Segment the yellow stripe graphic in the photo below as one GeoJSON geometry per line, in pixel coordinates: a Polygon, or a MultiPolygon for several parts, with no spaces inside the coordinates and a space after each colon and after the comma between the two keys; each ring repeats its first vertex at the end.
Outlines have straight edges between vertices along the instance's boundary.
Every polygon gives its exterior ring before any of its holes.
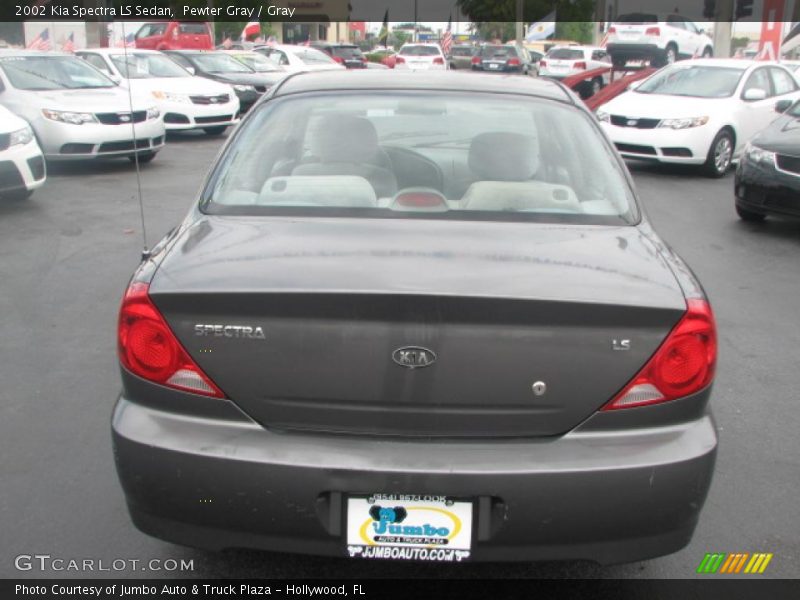
{"type": "Polygon", "coordinates": [[[764,555],[764,559],[762,563],[758,572],[763,574],[765,570],[767,566],[771,560],[773,556],[772,552],[764,555]]]}

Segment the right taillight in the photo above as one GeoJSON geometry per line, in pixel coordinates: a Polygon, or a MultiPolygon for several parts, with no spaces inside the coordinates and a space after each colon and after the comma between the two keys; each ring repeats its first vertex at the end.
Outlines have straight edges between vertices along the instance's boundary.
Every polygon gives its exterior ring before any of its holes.
{"type": "Polygon", "coordinates": [[[645,35],[650,36],[659,36],[661,35],[659,27],[650,27],[645,30],[645,35]]]}
{"type": "Polygon", "coordinates": [[[713,381],[716,363],[717,341],[714,317],[709,303],[703,299],[689,299],[687,303],[687,311],[643,368],[602,410],[614,410],[656,404],[688,396],[705,388],[713,381]]]}
{"type": "Polygon", "coordinates": [[[538,64],[539,64],[540,67],[546,67],[547,65],[547,61],[543,59],[541,59],[538,64]]]}
{"type": "Polygon", "coordinates": [[[332,56],[332,57],[335,62],[340,64],[344,64],[344,60],[342,57],[338,56],[332,56]]]}
{"type": "Polygon", "coordinates": [[[471,64],[476,65],[480,64],[481,62],[481,58],[478,56],[473,56],[471,59],[471,64]]]}
{"type": "Polygon", "coordinates": [[[120,362],[127,370],[144,379],[172,388],[224,399],[224,394],[199,367],[188,354],[173,333],[163,317],[149,297],[149,286],[145,283],[136,282],[131,284],[123,299],[120,310],[118,326],[118,350],[120,362]]]}

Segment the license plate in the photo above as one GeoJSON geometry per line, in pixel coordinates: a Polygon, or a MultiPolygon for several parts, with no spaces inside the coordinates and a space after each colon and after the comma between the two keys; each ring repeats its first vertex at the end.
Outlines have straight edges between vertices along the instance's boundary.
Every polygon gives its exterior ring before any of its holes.
{"type": "Polygon", "coordinates": [[[350,557],[359,558],[411,560],[458,562],[469,558],[472,538],[472,501],[458,501],[442,496],[431,496],[374,494],[368,497],[349,497],[347,501],[347,549],[350,557]]]}
{"type": "Polygon", "coordinates": [[[497,69],[501,66],[499,64],[495,63],[491,63],[488,65],[490,69],[497,69]]]}

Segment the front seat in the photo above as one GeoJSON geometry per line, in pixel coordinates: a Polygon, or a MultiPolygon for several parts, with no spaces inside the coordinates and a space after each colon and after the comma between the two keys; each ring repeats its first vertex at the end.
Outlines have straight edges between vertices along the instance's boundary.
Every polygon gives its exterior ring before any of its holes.
{"type": "Polygon", "coordinates": [[[378,144],[377,133],[372,123],[364,118],[347,115],[337,114],[322,117],[310,134],[309,149],[315,162],[304,162],[292,169],[292,175],[316,176],[333,175],[363,176],[373,187],[378,198],[393,196],[397,190],[397,181],[392,171],[387,167],[390,163],[378,144]]]}

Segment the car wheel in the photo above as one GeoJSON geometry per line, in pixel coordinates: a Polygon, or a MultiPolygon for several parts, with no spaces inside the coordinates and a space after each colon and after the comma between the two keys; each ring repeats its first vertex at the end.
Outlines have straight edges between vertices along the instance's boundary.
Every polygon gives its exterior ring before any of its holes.
{"type": "Polygon", "coordinates": [[[714,139],[709,150],[706,161],[704,165],[704,170],[708,176],[718,178],[724,176],[731,164],[734,146],[732,133],[726,129],[722,129],[714,139]]]}
{"type": "Polygon", "coordinates": [[[737,204],[735,207],[737,214],[741,220],[749,222],[761,222],[765,220],[766,216],[765,214],[752,211],[742,208],[737,204]]]}
{"type": "Polygon", "coordinates": [[[212,136],[221,135],[225,130],[227,126],[216,126],[214,127],[210,127],[204,128],[204,132],[208,135],[212,136]]]}
{"type": "Polygon", "coordinates": [[[703,50],[702,57],[705,58],[709,58],[713,57],[713,49],[709,46],[708,46],[703,50]]]}
{"type": "Polygon", "coordinates": [[[666,64],[671,64],[675,63],[678,59],[678,51],[677,47],[673,44],[668,44],[665,53],[665,60],[666,64]]]}
{"type": "MultiPolygon", "coordinates": [[[[155,158],[156,154],[155,152],[148,152],[144,153],[140,153],[138,156],[138,163],[141,164],[145,164],[151,162],[155,158]]],[[[137,161],[137,157],[133,156],[128,156],[129,160],[135,164],[137,161]]]]}

